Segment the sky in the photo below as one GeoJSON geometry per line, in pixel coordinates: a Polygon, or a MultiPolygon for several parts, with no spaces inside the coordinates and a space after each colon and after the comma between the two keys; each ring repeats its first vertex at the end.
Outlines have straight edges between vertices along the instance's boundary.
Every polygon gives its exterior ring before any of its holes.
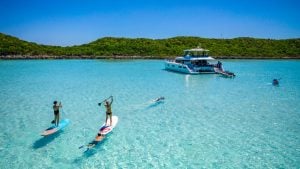
{"type": "Polygon", "coordinates": [[[51,45],[68,46],[85,44],[103,37],[149,38],[154,39],[170,38],[177,36],[194,36],[206,38],[225,38],[248,37],[277,39],[300,38],[300,0],[50,0],[0,0],[0,32],[6,34],[14,36],[24,40],[41,44],[51,45]]]}

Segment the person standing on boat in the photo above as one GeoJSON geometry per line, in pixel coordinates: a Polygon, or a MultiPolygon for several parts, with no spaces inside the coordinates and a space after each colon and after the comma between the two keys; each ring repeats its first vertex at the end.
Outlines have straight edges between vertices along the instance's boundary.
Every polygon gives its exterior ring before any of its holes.
{"type": "Polygon", "coordinates": [[[53,104],[54,116],[54,120],[55,126],[58,126],[59,122],[60,115],[59,114],[59,108],[62,108],[62,105],[60,101],[58,105],[56,100],[55,102],[54,100],[53,104]]]}
{"type": "Polygon", "coordinates": [[[222,62],[218,61],[217,66],[221,71],[223,71],[222,64],[222,62]]]}
{"type": "Polygon", "coordinates": [[[113,102],[113,96],[110,96],[106,101],[105,99],[105,104],[104,105],[106,109],[106,121],[105,125],[107,125],[107,121],[109,117],[110,120],[110,127],[112,124],[112,113],[111,106],[113,102]],[[110,101],[107,100],[110,99],[110,101]]]}

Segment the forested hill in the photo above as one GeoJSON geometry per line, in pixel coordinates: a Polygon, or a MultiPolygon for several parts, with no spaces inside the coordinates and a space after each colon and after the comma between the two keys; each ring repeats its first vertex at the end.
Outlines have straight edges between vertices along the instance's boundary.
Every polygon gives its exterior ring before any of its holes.
{"type": "Polygon", "coordinates": [[[2,59],[25,58],[172,58],[176,56],[182,55],[184,49],[194,48],[201,45],[201,47],[210,50],[210,55],[219,58],[300,58],[300,38],[296,39],[277,40],[267,39],[245,38],[223,39],[214,39],[195,37],[177,37],[165,39],[154,39],[138,38],[134,39],[130,38],[121,38],[107,37],[99,39],[90,43],[77,46],[70,46],[66,47],[43,45],[38,44],[21,40],[15,37],[14,37],[0,33],[0,56],[2,59]]]}

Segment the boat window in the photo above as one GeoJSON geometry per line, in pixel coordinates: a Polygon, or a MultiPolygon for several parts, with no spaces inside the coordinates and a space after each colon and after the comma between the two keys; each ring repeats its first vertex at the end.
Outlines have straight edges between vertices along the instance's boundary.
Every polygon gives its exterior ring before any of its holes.
{"type": "Polygon", "coordinates": [[[184,54],[184,56],[190,56],[191,54],[191,52],[189,51],[185,51],[184,54]]]}
{"type": "Polygon", "coordinates": [[[204,54],[204,56],[208,56],[208,52],[204,52],[203,56],[204,54]]]}

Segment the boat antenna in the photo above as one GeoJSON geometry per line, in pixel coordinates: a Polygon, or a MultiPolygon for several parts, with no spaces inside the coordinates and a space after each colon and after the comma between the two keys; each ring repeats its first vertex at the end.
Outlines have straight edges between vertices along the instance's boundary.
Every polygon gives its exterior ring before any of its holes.
{"type": "Polygon", "coordinates": [[[201,43],[199,43],[197,47],[197,48],[201,48],[201,43]]]}

